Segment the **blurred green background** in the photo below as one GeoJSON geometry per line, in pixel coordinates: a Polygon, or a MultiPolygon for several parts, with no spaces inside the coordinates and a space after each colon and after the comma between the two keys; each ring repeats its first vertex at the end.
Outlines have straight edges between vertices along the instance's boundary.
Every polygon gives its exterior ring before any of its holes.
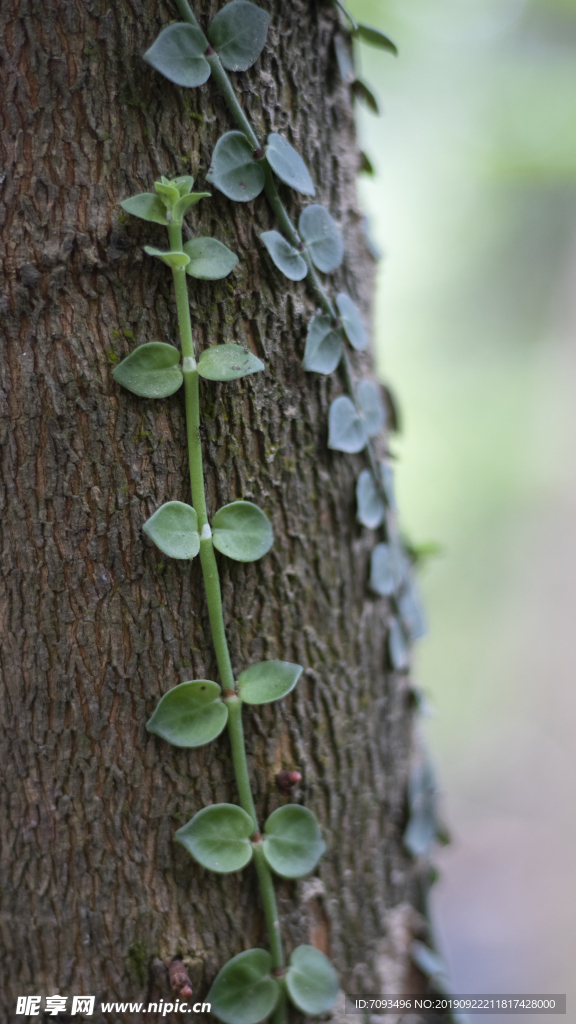
{"type": "Polygon", "coordinates": [[[415,674],[436,712],[426,727],[438,766],[445,811],[455,842],[438,856],[443,876],[433,895],[437,927],[456,990],[463,992],[576,992],[576,856],[576,397],[576,3],[571,0],[354,0],[348,6],[359,19],[388,33],[400,47],[399,59],[362,45],[356,50],[361,75],[379,96],[382,119],[358,108],[359,141],[376,169],[375,178],[360,178],[361,199],[382,256],[375,309],[377,365],[382,378],[393,385],[403,414],[403,434],[393,442],[402,525],[413,542],[437,541],[444,551],[422,573],[431,634],[417,646],[415,674]]]}

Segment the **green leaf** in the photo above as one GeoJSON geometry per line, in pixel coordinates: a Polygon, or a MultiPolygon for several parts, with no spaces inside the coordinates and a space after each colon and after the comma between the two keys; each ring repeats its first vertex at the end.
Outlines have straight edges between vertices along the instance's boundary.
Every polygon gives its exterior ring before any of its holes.
{"type": "Polygon", "coordinates": [[[397,671],[406,671],[409,667],[409,652],[407,643],[401,626],[399,622],[396,618],[392,618],[389,623],[388,646],[390,657],[393,667],[397,671]]]}
{"type": "Polygon", "coordinates": [[[373,475],[371,470],[367,469],[362,471],[358,479],[356,488],[357,508],[357,520],[369,529],[376,529],[383,522],[385,511],[384,501],[378,492],[373,475]]]}
{"type": "Polygon", "coordinates": [[[206,999],[211,1005],[211,1012],[225,1024],[261,1024],[275,1009],[280,993],[279,983],[269,975],[272,967],[272,958],[267,951],[259,949],[250,949],[235,956],[224,966],[215,979],[206,999]]]}
{"type": "Polygon", "coordinates": [[[208,43],[200,29],[189,24],[175,23],[162,30],[155,42],[144,55],[144,59],[168,79],[178,85],[192,88],[204,84],[210,76],[210,67],[204,56],[208,43]]]}
{"type": "Polygon", "coordinates": [[[153,193],[140,193],[121,202],[120,205],[125,211],[146,221],[167,225],[166,208],[159,196],[153,193]]]}
{"type": "Polygon", "coordinates": [[[357,390],[357,396],[361,414],[368,437],[373,437],[378,435],[383,429],[385,422],[385,411],[379,387],[376,383],[370,380],[361,380],[358,385],[357,390]]]}
{"type": "Polygon", "coordinates": [[[446,966],[441,956],[428,946],[419,940],[414,940],[410,943],[409,950],[410,956],[412,960],[423,974],[432,981],[435,986],[440,986],[441,990],[448,985],[448,974],[446,966]]]}
{"type": "Polygon", "coordinates": [[[332,327],[332,317],[322,314],[315,314],[310,321],[308,328],[306,346],[302,365],[304,370],[328,374],[335,370],[340,360],[342,353],[342,338],[339,332],[332,327]]]}
{"type": "Polygon", "coordinates": [[[364,103],[371,111],[377,115],[379,115],[379,105],[377,99],[367,85],[362,81],[357,79],[351,84],[351,89],[354,97],[364,103]]]}
{"type": "Polygon", "coordinates": [[[173,217],[173,221],[177,223],[181,222],[184,216],[190,208],[198,203],[203,198],[211,198],[211,193],[205,192],[198,193],[190,193],[183,196],[174,204],[172,211],[173,217]]]}
{"type": "Polygon", "coordinates": [[[315,188],[307,168],[302,158],[285,138],[276,133],[268,135],[268,144],[266,148],[266,157],[273,170],[280,179],[301,194],[315,196],[315,188]]]}
{"type": "Polygon", "coordinates": [[[334,44],[337,62],[341,77],[344,84],[349,85],[354,81],[355,75],[352,52],[347,40],[345,37],[339,34],[335,37],[334,44]]]}
{"type": "Polygon", "coordinates": [[[196,512],[191,506],[179,501],[171,501],[161,506],[147,521],[143,526],[143,530],[164,554],[177,559],[192,559],[198,554],[200,547],[200,540],[197,528],[197,517],[196,512]]]}
{"type": "Polygon", "coordinates": [[[221,9],[212,22],[208,33],[210,41],[217,52],[225,68],[234,71],[245,71],[255,63],[265,45],[270,17],[268,13],[247,0],[233,0],[221,9]]]}
{"type": "Polygon", "coordinates": [[[227,276],[238,263],[238,257],[222,243],[216,239],[208,237],[199,237],[185,243],[183,247],[184,251],[191,259],[186,269],[188,274],[195,278],[205,280],[218,280],[227,276]]]}
{"type": "Polygon", "coordinates": [[[344,251],[342,235],[338,226],[328,211],[322,206],[318,204],[313,204],[304,208],[299,219],[298,228],[314,264],[318,269],[325,273],[335,270],[342,262],[344,251]]]}
{"type": "Polygon", "coordinates": [[[367,443],[367,437],[363,423],[358,414],[352,401],[346,396],[340,396],[331,403],[329,414],[329,435],[328,446],[333,449],[349,453],[356,453],[362,451],[367,443]]]}
{"type": "Polygon", "coordinates": [[[252,147],[242,132],[232,131],[222,136],[217,142],[206,179],[213,184],[229,198],[235,201],[249,201],[259,195],[263,188],[265,175],[262,166],[255,162],[252,147]]]}
{"type": "Polygon", "coordinates": [[[238,680],[239,694],[242,701],[253,705],[257,705],[271,702],[281,699],[293,690],[303,670],[302,666],[284,661],[266,661],[257,663],[240,673],[238,680]]]}
{"type": "Polygon", "coordinates": [[[263,371],[265,367],[261,360],[250,352],[237,345],[231,344],[223,344],[209,347],[201,353],[198,363],[198,372],[203,378],[215,381],[228,381],[237,379],[253,373],[263,371]]]}
{"type": "Polygon", "coordinates": [[[259,507],[249,501],[236,501],[221,508],[214,517],[212,524],[214,546],[223,554],[235,560],[243,562],[255,561],[268,552],[273,542],[272,528],[266,516],[259,507]]]}
{"type": "Polygon", "coordinates": [[[371,161],[365,152],[361,151],[359,155],[360,159],[359,160],[358,173],[363,173],[371,177],[375,177],[375,169],[371,161]]]}
{"type": "Polygon", "coordinates": [[[389,51],[396,56],[398,55],[398,50],[395,44],[385,35],[380,31],[360,23],[359,22],[357,30],[353,33],[354,37],[361,39],[364,42],[372,46],[389,51]]]}
{"type": "Polygon", "coordinates": [[[409,821],[403,836],[403,843],[414,858],[429,855],[438,831],[437,804],[437,788],[434,770],[430,758],[426,754],[413,765],[409,778],[408,791],[409,821]]]}
{"type": "Polygon", "coordinates": [[[145,246],[144,250],[147,254],[158,258],[171,267],[185,267],[189,262],[189,258],[185,253],[174,251],[175,252],[158,250],[150,246],[145,246]]]}
{"type": "Polygon", "coordinates": [[[263,839],[263,853],[269,865],[275,873],[284,878],[298,878],[310,873],[314,868],[325,851],[326,847],[314,814],[306,808],[296,804],[289,804],[274,811],[266,821],[263,839]]]}
{"type": "Polygon", "coordinates": [[[345,292],[341,292],[337,295],[336,302],[344,331],[350,343],[354,349],[361,351],[365,349],[368,343],[368,336],[359,309],[350,297],[345,292]]]}
{"type": "Polygon", "coordinates": [[[286,979],[287,990],[292,1003],[303,1013],[315,1016],[329,1011],[334,1005],[338,995],[339,987],[337,975],[329,959],[319,950],[312,946],[303,945],[296,948],[290,958],[286,979]]]}
{"type": "Polygon", "coordinates": [[[158,342],[150,342],[138,347],[111,372],[118,383],[138,396],[152,398],[165,398],[179,389],[183,379],[180,367],[180,352],[173,346],[158,342]]]}
{"type": "Polygon", "coordinates": [[[201,810],[184,826],[175,833],[175,837],[202,866],[217,873],[228,873],[240,870],[248,864],[252,858],[252,847],[249,837],[254,833],[254,821],[240,806],[224,803],[209,806],[201,810]]]}
{"type": "Polygon", "coordinates": [[[184,196],[190,193],[194,184],[194,177],[186,175],[172,179],[172,183],[178,190],[180,196],[184,196]]]}
{"type": "Polygon", "coordinates": [[[392,541],[388,544],[382,543],[377,545],[372,552],[371,561],[371,570],[370,583],[371,589],[382,596],[389,596],[399,590],[408,577],[409,568],[407,558],[398,542],[392,541]]]}
{"type": "Polygon", "coordinates": [[[411,580],[408,585],[407,589],[402,593],[398,600],[398,607],[402,622],[412,642],[422,638],[426,634],[427,630],[425,618],[421,600],[419,590],[415,581],[411,580]]]}
{"type": "Polygon", "coordinates": [[[305,278],[307,273],[307,267],[305,261],[295,248],[276,230],[263,232],[260,236],[277,268],[289,279],[293,281],[299,281],[305,278]]]}
{"type": "Polygon", "coordinates": [[[179,199],[179,192],[175,185],[168,181],[168,179],[164,179],[159,182],[155,182],[155,189],[165,207],[171,210],[174,205],[179,199]]]}
{"type": "Polygon", "coordinates": [[[167,692],[162,698],[146,727],[149,732],[159,736],[171,744],[179,747],[192,748],[201,746],[214,740],[223,730],[227,722],[228,712],[226,705],[220,698],[221,688],[214,682],[207,680],[195,680],[182,683],[167,692]]]}

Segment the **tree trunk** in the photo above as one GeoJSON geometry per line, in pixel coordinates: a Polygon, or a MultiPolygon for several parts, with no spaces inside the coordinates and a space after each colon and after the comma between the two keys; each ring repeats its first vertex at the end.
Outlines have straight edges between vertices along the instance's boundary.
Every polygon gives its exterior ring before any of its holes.
{"type": "MultiPolygon", "coordinates": [[[[230,955],[267,941],[254,874],[215,876],[203,871],[173,839],[175,830],[210,801],[237,801],[227,737],[196,751],[177,750],[144,730],[161,694],[187,678],[217,678],[199,563],[165,560],[142,532],[142,524],[163,501],[190,500],[182,396],[147,402],[116,386],[110,371],[138,342],[178,340],[170,270],[142,253],[143,244],[164,245],[163,228],[124,216],[118,204],[163,175],[193,174],[202,189],[217,138],[234,125],[212,81],[193,91],[173,86],[143,62],[142,55],[177,10],[156,0],[4,0],[0,17],[3,188],[0,222],[3,268],[1,387],[2,714],[0,1004],[6,1021],[13,1019],[17,995],[90,994],[100,999],[138,1000],[162,980],[162,962],[184,957],[198,999],[230,955]]],[[[355,522],[355,481],[366,459],[327,450],[328,403],[343,389],[338,373],[326,377],[301,370],[307,321],[315,308],[303,284],[287,282],[273,267],[257,236],[276,225],[263,197],[236,205],[214,191],[187,219],[195,234],[212,234],[238,253],[241,262],[228,280],[189,285],[196,345],[244,340],[265,362],[267,372],[232,384],[202,384],[206,489],[210,514],[234,498],[254,500],[273,522],[275,541],[271,554],[250,566],[220,560],[226,621],[235,672],[264,657],[287,659],[305,665],[304,679],[283,703],[245,710],[248,757],[260,817],[292,798],[307,804],[321,821],[328,850],[312,880],[277,884],[286,945],[311,942],[332,956],[344,989],[378,991],[384,945],[400,972],[409,935],[397,939],[416,890],[413,866],[402,846],[411,726],[409,679],[389,668],[386,651],[388,603],[370,596],[366,584],[375,536],[355,522]],[[304,779],[294,796],[281,795],[274,780],[280,768],[299,769],[304,779]]],[[[362,236],[354,184],[358,161],[350,96],[336,74],[332,42],[338,21],[330,5],[270,0],[271,25],[264,54],[251,71],[231,76],[259,136],[277,130],[291,139],[310,167],[319,197],[343,226],[347,255],[334,280],[368,309],[373,266],[362,236]]],[[[217,4],[195,0],[195,11],[204,27],[217,4]]],[[[300,200],[285,191],[297,214],[300,200]]]]}

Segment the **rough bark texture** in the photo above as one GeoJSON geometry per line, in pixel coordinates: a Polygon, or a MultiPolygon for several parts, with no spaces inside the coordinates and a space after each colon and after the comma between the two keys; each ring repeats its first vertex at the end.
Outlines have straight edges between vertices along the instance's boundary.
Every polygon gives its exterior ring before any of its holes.
{"type": "MultiPolygon", "coordinates": [[[[182,956],[199,999],[224,961],[244,948],[267,942],[253,871],[223,878],[203,872],[173,840],[174,830],[210,801],[236,800],[227,736],[196,752],[179,751],[145,733],[144,725],[162,693],[184,679],[216,676],[199,565],[165,560],[142,533],[142,523],[164,500],[189,500],[182,396],[159,402],[140,400],[115,385],[110,371],[137,343],[178,337],[170,271],[141,252],[145,243],[164,245],[164,229],[122,215],[118,202],[166,175],[193,173],[202,186],[214,144],[232,122],[212,83],[189,92],[165,82],[140,57],[176,10],[155,0],[3,0],[0,13],[2,152],[0,223],[3,268],[1,352],[1,631],[2,639],[0,1020],[12,1021],[17,994],[94,994],[99,999],[138,1000],[162,979],[162,961],[182,956]]],[[[378,955],[402,962],[398,907],[413,900],[413,870],[401,846],[410,733],[409,683],[389,670],[385,653],[387,605],[367,593],[368,559],[376,538],[355,523],[355,480],[365,461],[327,450],[327,411],[342,382],[301,370],[307,320],[313,308],[303,284],[290,285],[272,266],[257,237],[274,224],[263,196],[248,205],[232,204],[216,192],[187,218],[193,233],[212,234],[239,252],[240,264],[227,281],[189,286],[197,345],[245,339],[266,364],[266,373],[233,384],[203,384],[206,484],[210,511],[237,497],[258,502],[275,525],[275,547],[265,559],[248,567],[220,560],[228,633],[235,671],[263,658],[285,658],[305,665],[305,678],[283,704],[245,711],[248,753],[260,819],[289,798],[304,802],[320,817],[328,847],[316,878],[278,886],[286,945],[310,941],[331,954],[346,990],[375,989],[378,955]],[[274,777],[280,768],[299,769],[303,782],[289,797],[276,788],[274,777]]],[[[264,55],[249,73],[232,76],[258,132],[282,131],[295,143],[310,167],[320,197],[344,227],[348,257],[334,280],[367,306],[372,267],[362,236],[353,187],[358,161],[349,95],[337,79],[331,42],[337,24],[331,6],[270,0],[271,27],[264,55]]],[[[219,5],[202,0],[194,6],[204,25],[219,5]]]]}

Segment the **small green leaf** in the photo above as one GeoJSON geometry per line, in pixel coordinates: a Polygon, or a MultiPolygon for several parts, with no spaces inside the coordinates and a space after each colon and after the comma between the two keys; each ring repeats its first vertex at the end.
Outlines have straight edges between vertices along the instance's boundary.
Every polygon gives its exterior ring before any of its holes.
{"type": "Polygon", "coordinates": [[[190,193],[194,184],[194,177],[186,175],[175,178],[172,180],[172,184],[177,188],[180,196],[184,196],[190,193]]]}
{"type": "Polygon", "coordinates": [[[384,501],[378,492],[371,469],[367,469],[362,471],[358,479],[356,488],[357,508],[357,520],[369,529],[376,529],[383,522],[385,511],[384,501]]]}
{"type": "Polygon", "coordinates": [[[154,256],[160,259],[169,266],[179,268],[186,267],[189,262],[189,258],[185,253],[174,251],[175,252],[158,250],[150,246],[145,246],[144,251],[149,255],[154,256]]]}
{"type": "Polygon", "coordinates": [[[382,596],[389,596],[399,590],[408,577],[409,568],[407,558],[398,542],[392,540],[389,544],[383,543],[377,545],[372,552],[370,584],[371,589],[382,596]]]}
{"type": "Polygon", "coordinates": [[[305,278],[307,273],[307,267],[305,261],[295,248],[287,242],[279,232],[275,230],[263,232],[260,236],[277,268],[289,279],[293,281],[299,281],[305,278]]]}
{"type": "Polygon", "coordinates": [[[147,521],[143,526],[143,530],[164,554],[177,559],[192,559],[198,554],[200,547],[200,540],[197,528],[197,517],[196,512],[191,506],[179,501],[171,501],[161,506],[147,521]]]}
{"type": "Polygon", "coordinates": [[[359,155],[360,159],[359,160],[358,173],[363,173],[370,177],[374,177],[376,172],[374,167],[370,159],[365,152],[361,151],[359,155]]]}
{"type": "Polygon", "coordinates": [[[322,314],[315,314],[310,321],[308,328],[306,346],[302,365],[304,370],[328,374],[335,370],[340,360],[342,353],[342,338],[340,333],[332,327],[332,317],[322,314]]]}
{"type": "Polygon", "coordinates": [[[168,79],[178,85],[192,88],[204,84],[210,76],[210,67],[204,56],[208,43],[200,29],[188,24],[176,23],[164,28],[154,43],[144,55],[144,59],[168,79]]]}
{"type": "Polygon", "coordinates": [[[250,949],[235,956],[225,965],[216,977],[206,999],[211,1005],[211,1012],[225,1024],[261,1024],[275,1009],[280,993],[280,988],[277,980],[271,977],[272,959],[267,951],[259,949],[250,949]]]}
{"type": "Polygon", "coordinates": [[[234,71],[245,71],[255,63],[265,45],[270,17],[268,13],[247,0],[233,0],[221,9],[212,22],[208,33],[210,41],[217,52],[225,68],[234,71]]]}
{"type": "Polygon", "coordinates": [[[338,995],[339,987],[337,975],[330,961],[321,951],[310,945],[303,945],[296,948],[290,958],[286,979],[287,990],[292,1003],[303,1013],[315,1016],[328,1012],[334,1005],[338,995]]]}
{"type": "Polygon", "coordinates": [[[351,88],[352,92],[355,98],[363,102],[371,111],[377,115],[379,115],[379,105],[377,99],[367,85],[362,81],[357,79],[352,83],[351,88]]]}
{"type": "Polygon", "coordinates": [[[427,632],[425,617],[419,592],[416,582],[411,580],[407,588],[398,599],[398,607],[402,622],[412,642],[422,638],[427,632]]]}
{"type": "Polygon", "coordinates": [[[437,788],[434,770],[428,755],[424,755],[414,765],[410,773],[408,788],[409,819],[403,838],[404,845],[414,858],[429,855],[438,831],[437,806],[437,788]]]}
{"type": "Polygon", "coordinates": [[[437,987],[444,992],[444,987],[448,985],[448,974],[446,966],[441,956],[424,943],[418,940],[414,940],[410,943],[409,950],[410,956],[412,960],[423,974],[437,987]]]}
{"type": "Polygon", "coordinates": [[[329,435],[328,446],[333,449],[349,453],[356,453],[362,451],[367,443],[367,437],[363,423],[358,414],[352,401],[346,396],[340,396],[331,403],[329,414],[329,435]]]}
{"type": "Polygon", "coordinates": [[[189,748],[199,747],[214,740],[223,730],[227,722],[228,712],[226,705],[220,698],[221,688],[214,682],[207,680],[195,680],[182,683],[167,692],[162,698],[146,727],[148,732],[155,734],[175,746],[189,748]]]}
{"type": "Polygon", "coordinates": [[[120,205],[125,211],[146,221],[167,225],[166,208],[159,196],[153,193],[140,193],[121,202],[120,205]]]}
{"type": "Polygon", "coordinates": [[[166,179],[159,182],[155,182],[155,189],[165,207],[171,210],[176,202],[179,200],[179,192],[176,186],[174,185],[166,179]]]}
{"type": "Polygon", "coordinates": [[[138,396],[152,398],[163,398],[173,394],[182,384],[182,373],[179,366],[180,352],[173,346],[158,342],[150,342],[138,347],[112,371],[114,379],[121,385],[138,396]]]}
{"type": "Polygon", "coordinates": [[[242,701],[253,705],[257,705],[271,702],[281,699],[293,690],[303,670],[302,666],[284,661],[266,661],[254,664],[240,674],[238,678],[239,695],[242,701]]]}
{"type": "Polygon", "coordinates": [[[305,243],[311,258],[315,266],[324,273],[328,273],[336,269],[342,262],[344,251],[342,235],[338,226],[328,211],[322,206],[318,204],[313,204],[304,208],[300,216],[298,224],[299,232],[305,243]]]}
{"type": "Polygon", "coordinates": [[[235,560],[243,562],[255,561],[268,552],[273,542],[272,528],[266,516],[258,506],[248,501],[236,501],[221,508],[214,517],[212,524],[214,546],[223,554],[235,560]]]}
{"type": "Polygon", "coordinates": [[[263,188],[265,176],[263,168],[254,160],[253,149],[243,133],[238,131],[231,131],[222,136],[217,142],[212,159],[211,166],[205,178],[233,201],[249,201],[259,195],[263,188]]]}
{"type": "Polygon", "coordinates": [[[346,293],[341,292],[337,295],[336,302],[341,319],[344,331],[350,343],[356,350],[361,351],[365,349],[368,343],[368,337],[359,309],[353,301],[346,293]]]}
{"type": "Polygon", "coordinates": [[[268,144],[266,148],[266,157],[273,170],[280,179],[301,194],[315,196],[315,188],[307,168],[302,158],[285,138],[276,133],[268,135],[268,144]]]}
{"type": "Polygon", "coordinates": [[[254,831],[254,821],[240,806],[226,803],[209,806],[201,810],[184,826],[175,833],[175,837],[202,866],[217,873],[228,873],[240,870],[248,864],[252,858],[252,846],[249,838],[254,831]]]}
{"type": "Polygon", "coordinates": [[[185,215],[191,207],[195,205],[203,198],[211,198],[211,193],[205,192],[198,193],[190,193],[183,196],[174,204],[172,211],[174,223],[180,223],[185,215]]]}
{"type": "Polygon", "coordinates": [[[358,38],[369,45],[386,50],[397,56],[398,50],[395,44],[385,35],[379,31],[363,24],[359,23],[357,29],[353,34],[355,38],[358,38]]]}
{"type": "Polygon", "coordinates": [[[325,851],[326,847],[314,814],[306,808],[296,804],[289,804],[274,811],[266,821],[263,839],[263,853],[269,865],[275,873],[284,878],[298,878],[310,873],[314,868],[325,851]]]}
{"type": "Polygon", "coordinates": [[[215,381],[228,381],[233,380],[265,370],[264,365],[260,359],[240,346],[232,344],[212,346],[202,352],[198,362],[198,372],[203,378],[215,381]]]}
{"type": "Polygon", "coordinates": [[[396,618],[392,618],[389,623],[388,648],[393,668],[397,671],[404,671],[408,669],[409,665],[409,652],[407,643],[401,626],[399,622],[396,618]]]}
{"type": "Polygon", "coordinates": [[[355,75],[352,52],[347,40],[344,36],[339,34],[335,37],[334,44],[337,62],[341,77],[344,84],[349,85],[354,81],[355,75]]]}
{"type": "Polygon", "coordinates": [[[190,262],[186,269],[188,274],[195,278],[205,280],[218,280],[227,276],[238,263],[238,257],[222,243],[216,239],[208,237],[198,237],[184,244],[183,249],[190,258],[190,262]]]}
{"type": "Polygon", "coordinates": [[[379,386],[374,382],[370,380],[361,380],[358,385],[357,390],[357,398],[365,428],[368,437],[373,437],[378,435],[383,429],[385,422],[385,410],[381,395],[379,386]]]}

